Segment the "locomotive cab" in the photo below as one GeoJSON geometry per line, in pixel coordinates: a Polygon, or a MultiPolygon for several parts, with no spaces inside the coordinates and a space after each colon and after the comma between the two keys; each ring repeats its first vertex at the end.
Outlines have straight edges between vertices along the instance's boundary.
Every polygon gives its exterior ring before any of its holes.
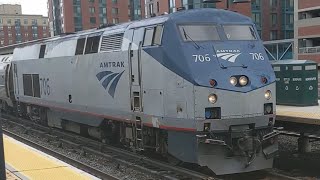
{"type": "MultiPolygon", "coordinates": [[[[162,45],[163,51],[167,58],[157,56],[150,50],[145,50],[157,59],[162,59],[164,65],[192,84],[193,90],[190,94],[193,98],[189,98],[187,103],[194,108],[193,114],[189,113],[185,116],[193,118],[196,129],[196,146],[178,143],[178,141],[189,137],[175,133],[169,138],[169,145],[175,146],[169,152],[183,161],[196,162],[203,166],[207,166],[217,174],[227,174],[252,171],[272,167],[274,157],[278,151],[277,138],[278,134],[273,131],[273,127],[275,120],[275,76],[271,65],[254,25],[250,19],[232,12],[218,11],[219,18],[212,17],[209,10],[201,16],[199,10],[189,14],[182,12],[170,21],[166,22],[163,36],[162,45]],[[190,158],[191,152],[184,150],[188,147],[197,153],[190,158]],[[173,38],[172,33],[177,35],[173,38]]],[[[184,87],[188,86],[186,82],[184,87]]]]}

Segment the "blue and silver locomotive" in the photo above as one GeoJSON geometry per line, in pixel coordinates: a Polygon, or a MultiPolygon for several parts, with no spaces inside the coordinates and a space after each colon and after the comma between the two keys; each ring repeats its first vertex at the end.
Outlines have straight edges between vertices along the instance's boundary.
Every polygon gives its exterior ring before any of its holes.
{"type": "Polygon", "coordinates": [[[272,167],[273,157],[277,151],[277,135],[273,130],[275,118],[275,76],[261,41],[250,18],[233,12],[213,9],[199,9],[178,12],[168,15],[91,30],[54,38],[38,43],[29,44],[15,49],[11,64],[7,66],[5,79],[6,95],[5,105],[10,98],[12,108],[17,110],[20,114],[40,123],[96,138],[107,143],[120,144],[128,148],[141,151],[153,151],[172,159],[206,166],[219,175],[253,171],[272,167]]]}

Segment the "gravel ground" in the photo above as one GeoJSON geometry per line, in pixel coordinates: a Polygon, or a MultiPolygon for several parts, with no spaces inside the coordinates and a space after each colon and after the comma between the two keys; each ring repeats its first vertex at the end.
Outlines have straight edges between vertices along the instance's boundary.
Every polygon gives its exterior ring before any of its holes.
{"type": "Polygon", "coordinates": [[[320,141],[311,142],[311,153],[303,154],[299,154],[297,145],[298,137],[294,137],[282,135],[279,136],[279,156],[276,160],[275,167],[286,171],[288,175],[292,175],[298,177],[296,178],[307,180],[320,179],[320,174],[319,170],[320,164],[320,141]]]}
{"type": "Polygon", "coordinates": [[[85,163],[102,171],[124,180],[128,179],[133,180],[144,180],[159,179],[159,177],[155,177],[138,171],[129,167],[121,165],[108,159],[101,157],[96,156],[92,154],[88,154],[84,155],[83,151],[80,151],[72,149],[65,149],[62,147],[58,145],[61,143],[52,141],[48,142],[47,139],[31,134],[25,134],[25,130],[19,127],[12,127],[6,126],[5,122],[3,125],[3,129],[6,129],[16,133],[25,137],[44,146],[62,154],[66,155],[81,162],[85,163]]]}

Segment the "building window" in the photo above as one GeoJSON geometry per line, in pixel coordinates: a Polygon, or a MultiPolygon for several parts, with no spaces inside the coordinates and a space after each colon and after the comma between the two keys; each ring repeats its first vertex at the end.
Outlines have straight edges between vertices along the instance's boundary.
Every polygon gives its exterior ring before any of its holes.
{"type": "Polygon", "coordinates": [[[277,38],[277,31],[276,30],[272,30],[271,32],[270,30],[270,40],[276,40],[277,38]]]}
{"type": "Polygon", "coordinates": [[[261,0],[251,0],[251,3],[257,6],[260,6],[261,2],[261,0]]]}
{"type": "Polygon", "coordinates": [[[28,26],[24,26],[24,30],[27,31],[28,31],[28,26]]]}
{"type": "Polygon", "coordinates": [[[3,31],[3,26],[0,26],[0,31],[3,31]]]}
{"type": "Polygon", "coordinates": [[[270,0],[270,7],[271,7],[274,8],[272,7],[277,7],[277,0],[270,0]]]}
{"type": "Polygon", "coordinates": [[[4,19],[0,18],[0,24],[3,24],[3,20],[4,19]]]}
{"type": "Polygon", "coordinates": [[[94,3],[94,0],[89,0],[89,2],[94,3]]]}
{"type": "Polygon", "coordinates": [[[95,12],[95,8],[93,7],[89,7],[89,12],[92,14],[96,13],[95,12]]]}
{"type": "Polygon", "coordinates": [[[152,15],[154,13],[153,8],[153,3],[150,3],[149,6],[149,15],[152,15]]]}
{"type": "Polygon", "coordinates": [[[272,13],[271,16],[271,22],[272,26],[278,25],[277,24],[277,14],[276,13],[272,13]]]}
{"type": "Polygon", "coordinates": [[[90,23],[92,24],[96,24],[96,17],[90,17],[90,23]]]}
{"type": "Polygon", "coordinates": [[[76,16],[79,16],[81,13],[81,7],[79,6],[74,6],[74,12],[76,16]]]}
{"type": "Polygon", "coordinates": [[[286,6],[290,8],[293,8],[294,6],[294,0],[286,0],[286,6]]]}
{"type": "Polygon", "coordinates": [[[11,26],[8,26],[7,29],[10,30],[11,30],[11,26]]]}
{"type": "Polygon", "coordinates": [[[0,44],[3,45],[4,43],[3,39],[2,41],[1,39],[0,44]]]}
{"type": "Polygon", "coordinates": [[[47,20],[43,20],[43,23],[44,25],[47,24],[47,20]]]}
{"type": "Polygon", "coordinates": [[[159,0],[157,3],[157,13],[159,13],[160,9],[159,0]]]}
{"type": "Polygon", "coordinates": [[[30,35],[27,33],[25,33],[25,37],[28,37],[30,35]]]}
{"type": "Polygon", "coordinates": [[[12,44],[14,42],[11,40],[9,40],[9,44],[12,44]]]}
{"type": "Polygon", "coordinates": [[[117,4],[117,0],[112,0],[113,5],[114,4],[117,4]]]}
{"type": "Polygon", "coordinates": [[[286,14],[286,24],[293,24],[294,22],[294,15],[292,14],[286,14]]]}
{"type": "Polygon", "coordinates": [[[115,24],[119,23],[119,19],[117,18],[113,18],[113,24],[115,24]]]}
{"type": "Polygon", "coordinates": [[[28,24],[28,19],[24,19],[24,23],[25,25],[28,24]]]}
{"type": "Polygon", "coordinates": [[[43,33],[43,37],[47,37],[47,34],[45,33],[43,33]]]}
{"type": "Polygon", "coordinates": [[[32,19],[32,25],[36,25],[37,24],[37,20],[36,19],[32,19]]]}
{"type": "Polygon", "coordinates": [[[8,37],[11,38],[12,37],[12,33],[8,33],[8,37]]]}
{"type": "Polygon", "coordinates": [[[20,25],[21,23],[20,19],[15,19],[15,25],[20,25]]]}
{"type": "Polygon", "coordinates": [[[113,14],[117,15],[118,13],[118,8],[112,8],[112,14],[113,14]]]}
{"type": "Polygon", "coordinates": [[[261,20],[261,14],[260,13],[252,12],[252,18],[255,23],[259,26],[260,26],[261,20]]]}
{"type": "Polygon", "coordinates": [[[8,19],[7,22],[7,24],[11,24],[11,19],[8,19]]]}

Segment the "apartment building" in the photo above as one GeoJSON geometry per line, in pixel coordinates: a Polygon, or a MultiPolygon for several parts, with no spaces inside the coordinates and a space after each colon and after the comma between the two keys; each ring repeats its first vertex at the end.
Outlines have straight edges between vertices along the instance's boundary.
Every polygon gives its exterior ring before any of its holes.
{"type": "Polygon", "coordinates": [[[295,30],[294,36],[295,38],[295,53],[296,59],[302,59],[313,60],[320,63],[320,0],[295,0],[295,12],[294,16],[295,24],[294,28],[295,30]]]}
{"type": "Polygon", "coordinates": [[[48,0],[48,8],[50,25],[51,35],[58,35],[64,33],[72,33],[72,32],[90,29],[98,27],[103,24],[116,24],[121,22],[125,22],[133,20],[138,20],[144,17],[144,12],[145,0],[48,0]]]}
{"type": "Polygon", "coordinates": [[[8,4],[2,4],[0,7],[0,47],[30,41],[45,38],[50,36],[49,29],[48,18],[40,15],[26,15],[22,14],[22,10],[21,5],[16,4],[12,5],[8,4]]]}

